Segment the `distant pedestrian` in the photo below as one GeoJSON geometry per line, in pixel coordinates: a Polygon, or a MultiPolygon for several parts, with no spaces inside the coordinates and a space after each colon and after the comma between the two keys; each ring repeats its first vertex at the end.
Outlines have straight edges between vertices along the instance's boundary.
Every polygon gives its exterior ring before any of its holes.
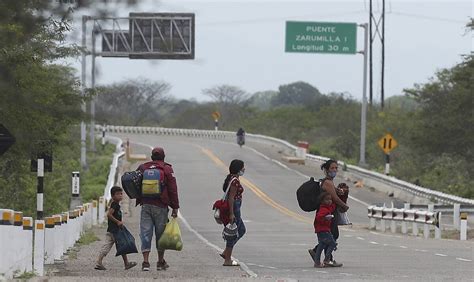
{"type": "Polygon", "coordinates": [[[228,194],[228,201],[230,209],[230,213],[229,218],[231,224],[235,223],[237,227],[237,237],[230,239],[226,239],[226,247],[224,251],[220,256],[225,259],[223,266],[239,266],[239,263],[233,260],[232,259],[232,255],[233,249],[236,243],[243,237],[246,232],[246,228],[242,219],[241,215],[242,195],[244,190],[240,182],[239,177],[243,175],[245,171],[244,162],[240,160],[234,159],[231,163],[229,167],[229,173],[226,177],[223,186],[224,193],[229,189],[228,194]]]}
{"type": "Polygon", "coordinates": [[[140,217],[140,229],[141,249],[143,257],[142,270],[146,272],[150,270],[149,256],[153,237],[153,231],[155,234],[155,239],[158,255],[157,270],[166,270],[169,266],[164,258],[165,250],[158,249],[158,242],[163,232],[168,221],[168,206],[172,208],[171,216],[175,218],[178,216],[179,203],[176,179],[171,164],[164,162],[165,154],[163,148],[157,147],[152,150],[151,157],[152,161],[140,165],[137,169],[143,173],[142,189],[140,198],[137,199],[137,204],[142,205],[140,217]]]}
{"type": "MultiPolygon", "coordinates": [[[[107,215],[108,221],[108,225],[105,242],[103,246],[101,247],[95,268],[97,270],[106,270],[103,264],[103,259],[110,251],[115,242],[114,234],[118,232],[120,227],[124,226],[122,219],[122,214],[120,204],[123,198],[123,189],[117,186],[111,188],[110,194],[111,192],[112,201],[108,210],[107,215]]],[[[122,256],[124,263],[125,271],[137,265],[137,262],[129,262],[126,254],[122,256]]]]}
{"type": "Polygon", "coordinates": [[[339,267],[343,265],[332,260],[331,262],[332,253],[335,249],[337,245],[335,240],[331,232],[331,225],[338,223],[334,221],[334,216],[332,213],[336,210],[336,205],[332,202],[332,198],[330,194],[326,192],[322,192],[320,196],[321,201],[320,207],[317,212],[315,217],[314,224],[315,232],[317,235],[318,241],[318,245],[314,257],[314,267],[339,267]],[[324,249],[325,251],[325,259],[321,264],[320,260],[321,254],[324,249]]]}

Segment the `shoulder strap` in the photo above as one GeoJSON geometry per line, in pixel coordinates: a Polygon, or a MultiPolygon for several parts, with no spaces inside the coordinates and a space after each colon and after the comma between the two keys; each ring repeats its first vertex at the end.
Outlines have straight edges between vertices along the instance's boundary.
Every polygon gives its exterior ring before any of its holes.
{"type": "Polygon", "coordinates": [[[234,179],[236,179],[236,177],[232,177],[234,178],[230,178],[232,179],[230,180],[225,193],[222,199],[224,200],[227,199],[227,196],[230,189],[230,187],[234,179]]]}

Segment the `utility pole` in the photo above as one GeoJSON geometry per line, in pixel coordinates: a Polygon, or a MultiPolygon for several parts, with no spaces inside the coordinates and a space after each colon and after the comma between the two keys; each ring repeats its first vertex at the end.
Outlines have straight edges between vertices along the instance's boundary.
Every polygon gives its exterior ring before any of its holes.
{"type": "MultiPolygon", "coordinates": [[[[88,17],[83,15],[82,20],[82,45],[83,51],[82,49],[81,64],[81,92],[83,99],[85,99],[86,93],[86,35],[86,25],[88,17]]],[[[86,152],[86,125],[83,119],[81,122],[81,165],[83,169],[87,169],[86,152]]],[[[86,111],[87,110],[85,101],[84,100],[81,107],[84,114],[86,111]]]]}
{"type": "Polygon", "coordinates": [[[93,28],[92,33],[92,51],[91,58],[92,56],[91,71],[91,90],[93,95],[94,95],[91,100],[90,105],[91,120],[90,125],[90,149],[93,153],[94,152],[96,151],[95,142],[95,99],[96,99],[94,91],[95,89],[95,74],[96,70],[95,66],[96,54],[95,45],[96,41],[95,36],[95,28],[93,28]]]}
{"type": "Polygon", "coordinates": [[[367,66],[368,44],[368,23],[358,25],[364,29],[364,51],[358,52],[364,55],[363,62],[363,85],[362,94],[363,94],[362,98],[361,119],[360,148],[360,152],[359,165],[363,167],[366,165],[365,156],[366,131],[366,127],[367,119],[366,121],[367,103],[367,66]]]}
{"type": "Polygon", "coordinates": [[[380,39],[381,47],[381,80],[380,78],[381,85],[380,89],[381,89],[381,104],[382,110],[384,107],[384,100],[385,96],[384,89],[385,78],[384,80],[385,72],[385,0],[382,0],[382,10],[381,14],[377,19],[374,15],[373,8],[373,2],[374,1],[370,0],[369,15],[369,32],[370,36],[369,67],[369,101],[371,105],[373,102],[373,43],[377,37],[380,39]],[[373,30],[373,22],[375,25],[375,30],[373,30]]]}

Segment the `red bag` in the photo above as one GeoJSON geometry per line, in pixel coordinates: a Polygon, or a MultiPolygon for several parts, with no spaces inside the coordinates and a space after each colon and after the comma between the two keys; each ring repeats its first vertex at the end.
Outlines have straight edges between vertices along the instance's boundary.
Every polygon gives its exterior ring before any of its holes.
{"type": "Polygon", "coordinates": [[[215,202],[213,206],[213,210],[215,210],[214,215],[214,217],[217,223],[226,225],[231,222],[229,217],[230,215],[230,210],[229,203],[227,199],[227,196],[230,189],[231,184],[234,179],[233,177],[229,182],[227,189],[223,197],[215,202]]]}
{"type": "Polygon", "coordinates": [[[221,199],[215,202],[213,206],[213,210],[215,210],[215,215],[216,222],[222,224],[227,225],[230,221],[229,217],[230,215],[229,203],[227,200],[221,199]]]}

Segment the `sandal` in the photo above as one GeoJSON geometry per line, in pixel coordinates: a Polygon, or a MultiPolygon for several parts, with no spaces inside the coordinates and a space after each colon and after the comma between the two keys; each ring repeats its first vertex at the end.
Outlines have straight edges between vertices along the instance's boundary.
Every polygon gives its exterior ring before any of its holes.
{"type": "Polygon", "coordinates": [[[106,270],[106,268],[101,264],[96,264],[96,267],[95,265],[94,269],[99,270],[106,270]]]}
{"type": "Polygon", "coordinates": [[[240,264],[236,261],[232,260],[231,264],[228,264],[224,263],[223,266],[240,266],[240,264]]]}
{"type": "Polygon", "coordinates": [[[224,259],[225,259],[225,258],[224,254],[223,255],[222,253],[218,255],[224,259]]]}
{"type": "Polygon", "coordinates": [[[125,270],[127,270],[131,268],[132,268],[138,264],[135,262],[130,262],[125,266],[125,270]]]}

